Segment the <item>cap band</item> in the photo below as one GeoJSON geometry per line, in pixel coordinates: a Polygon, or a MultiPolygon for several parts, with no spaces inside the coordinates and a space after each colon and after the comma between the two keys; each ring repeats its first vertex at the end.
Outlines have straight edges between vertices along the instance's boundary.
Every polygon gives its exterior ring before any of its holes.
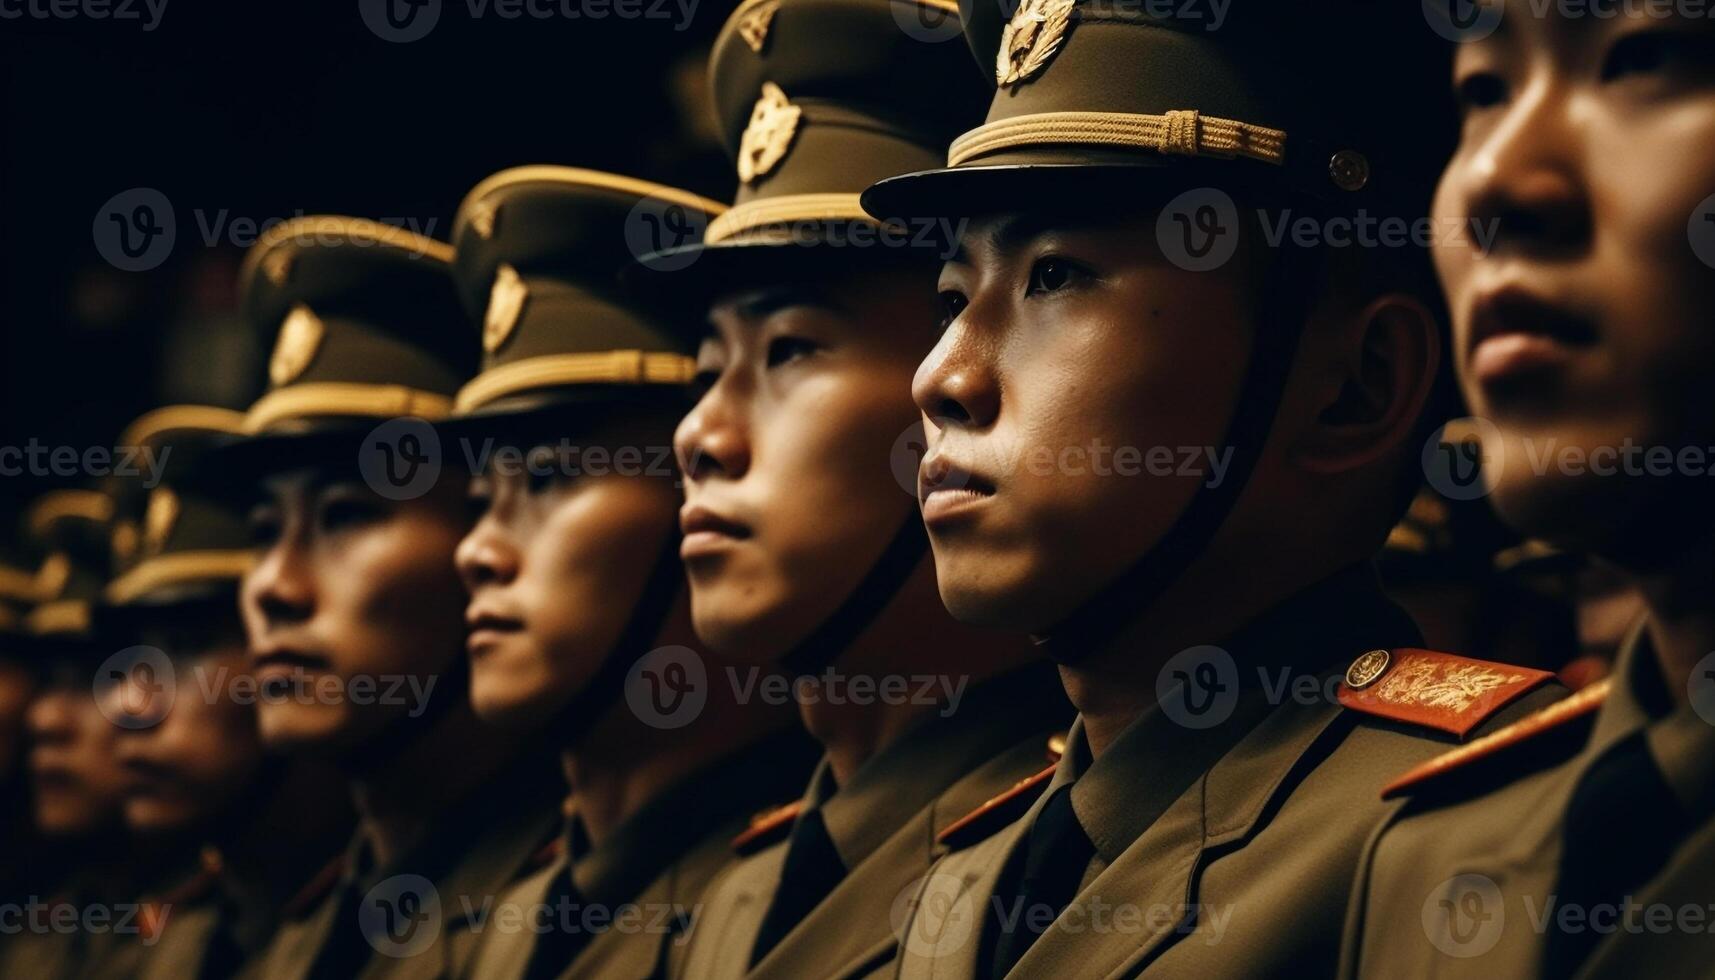
{"type": "Polygon", "coordinates": [[[790,222],[811,221],[855,220],[870,224],[877,223],[859,204],[859,193],[825,193],[788,195],[751,201],[733,207],[710,222],[703,238],[704,244],[714,244],[735,238],[741,234],[790,222]]]}
{"type": "Polygon", "coordinates": [[[0,567],[0,599],[28,602],[33,602],[41,598],[38,586],[36,574],[9,567],[0,567]]]}
{"type": "Polygon", "coordinates": [[[396,385],[327,382],[294,385],[273,391],[259,399],[244,417],[244,433],[255,434],[280,421],[311,417],[356,416],[383,418],[412,416],[432,420],[444,417],[452,410],[452,398],[437,393],[396,385]]]}
{"type": "Polygon", "coordinates": [[[38,635],[77,633],[87,632],[91,624],[91,604],[81,600],[62,600],[38,606],[26,616],[25,623],[28,632],[38,635]]]}
{"type": "Polygon", "coordinates": [[[1064,144],[1136,147],[1168,154],[1222,158],[1245,157],[1277,165],[1285,163],[1286,132],[1230,119],[1203,116],[1195,110],[1174,110],[1162,115],[1103,112],[1053,112],[1024,115],[990,122],[960,135],[949,147],[948,167],[955,167],[977,156],[1009,148],[1064,144]]]}
{"type": "Polygon", "coordinates": [[[127,604],[157,589],[188,582],[236,580],[242,577],[253,564],[253,555],[247,551],[197,551],[164,555],[146,560],[110,584],[106,593],[107,600],[116,605],[127,604]]]}
{"type": "Polygon", "coordinates": [[[137,418],[120,437],[119,445],[128,447],[144,445],[162,433],[184,429],[205,430],[223,433],[239,434],[243,421],[243,413],[219,407],[198,405],[175,405],[157,409],[137,418]]]}
{"type": "Polygon", "coordinates": [[[695,361],[678,353],[632,350],[614,350],[603,352],[577,353],[534,357],[497,367],[481,373],[459,391],[454,402],[455,412],[467,412],[517,392],[542,388],[581,384],[687,384],[695,374],[695,361]]]}

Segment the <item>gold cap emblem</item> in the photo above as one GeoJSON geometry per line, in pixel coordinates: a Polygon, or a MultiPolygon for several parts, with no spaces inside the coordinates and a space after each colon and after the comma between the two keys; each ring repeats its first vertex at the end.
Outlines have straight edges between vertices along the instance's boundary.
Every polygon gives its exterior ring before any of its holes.
{"type": "Polygon", "coordinates": [[[528,295],[528,290],[524,282],[514,268],[508,264],[500,264],[493,283],[484,321],[483,336],[483,345],[485,352],[492,354],[505,344],[515,330],[528,295]]]}
{"type": "Polygon", "coordinates": [[[743,8],[735,15],[736,31],[754,52],[760,53],[766,42],[772,19],[779,6],[779,0],[762,0],[743,8]]]}
{"type": "Polygon", "coordinates": [[[493,238],[498,212],[498,204],[488,199],[482,199],[473,203],[469,211],[468,219],[472,228],[481,239],[488,240],[493,238]]]}
{"type": "Polygon", "coordinates": [[[136,555],[140,543],[139,530],[134,521],[122,519],[115,521],[111,537],[112,554],[116,565],[122,567],[128,564],[136,555]]]}
{"type": "Polygon", "coordinates": [[[1004,86],[1028,80],[1039,72],[1056,52],[1064,37],[1075,0],[1022,0],[1004,28],[997,55],[996,74],[997,84],[1004,86]]]}
{"type": "Polygon", "coordinates": [[[1391,662],[1391,654],[1385,649],[1375,649],[1367,652],[1358,657],[1349,667],[1345,676],[1346,685],[1353,690],[1360,690],[1376,682],[1387,670],[1391,662]]]}
{"type": "Polygon", "coordinates": [[[148,554],[160,554],[179,516],[180,506],[178,498],[174,492],[165,486],[158,486],[151,492],[145,512],[143,532],[144,545],[148,554]]]}
{"type": "Polygon", "coordinates": [[[761,96],[754,105],[750,120],[742,136],[737,162],[738,175],[741,181],[747,184],[770,172],[786,154],[801,116],[801,109],[789,102],[784,92],[773,82],[763,82],[761,96]]]}
{"type": "Polygon", "coordinates": [[[289,250],[281,248],[270,252],[263,257],[261,268],[263,274],[269,282],[276,286],[282,286],[289,280],[293,258],[293,253],[289,250]]]}
{"type": "Polygon", "coordinates": [[[301,303],[294,306],[284,319],[269,365],[270,380],[276,387],[288,384],[302,374],[315,357],[325,334],[325,325],[308,307],[301,303]]]}

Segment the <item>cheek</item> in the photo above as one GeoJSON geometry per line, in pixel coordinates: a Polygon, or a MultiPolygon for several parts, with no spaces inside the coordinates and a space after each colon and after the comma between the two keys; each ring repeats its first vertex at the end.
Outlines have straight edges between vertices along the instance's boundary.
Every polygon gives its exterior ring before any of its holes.
{"type": "Polygon", "coordinates": [[[462,615],[466,599],[452,560],[458,537],[452,528],[421,522],[403,522],[368,538],[332,563],[334,570],[323,581],[331,584],[320,592],[331,627],[329,641],[348,651],[347,666],[357,673],[366,669],[433,670],[459,653],[463,636],[462,615]]]}
{"type": "Polygon", "coordinates": [[[519,581],[528,626],[543,644],[555,649],[589,650],[596,657],[609,650],[655,564],[676,521],[677,493],[667,487],[627,486],[617,481],[593,486],[557,506],[533,538],[519,581]]]}

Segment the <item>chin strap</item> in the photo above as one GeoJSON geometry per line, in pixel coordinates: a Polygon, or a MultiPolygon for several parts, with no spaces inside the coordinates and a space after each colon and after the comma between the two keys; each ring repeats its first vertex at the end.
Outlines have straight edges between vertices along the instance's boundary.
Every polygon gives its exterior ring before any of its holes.
{"type": "Polygon", "coordinates": [[[675,529],[667,535],[630,617],[614,646],[583,690],[559,711],[550,730],[567,744],[578,741],[623,697],[625,684],[633,667],[653,649],[674,603],[684,586],[684,575],[679,553],[682,535],[675,529]]]}
{"type": "Polygon", "coordinates": [[[1261,299],[1264,310],[1234,411],[1222,442],[1234,454],[1224,480],[1216,487],[1200,487],[1174,523],[1151,550],[1061,622],[1035,641],[1054,662],[1073,664],[1105,644],[1127,623],[1158,599],[1206,549],[1224,523],[1253,474],[1268,440],[1303,332],[1313,284],[1319,281],[1312,273],[1310,252],[1287,245],[1271,265],[1261,299]]]}
{"type": "Polygon", "coordinates": [[[815,675],[833,663],[899,593],[928,549],[928,538],[919,512],[914,506],[877,561],[844,602],[807,637],[782,658],[781,665],[797,676],[815,675]]]}

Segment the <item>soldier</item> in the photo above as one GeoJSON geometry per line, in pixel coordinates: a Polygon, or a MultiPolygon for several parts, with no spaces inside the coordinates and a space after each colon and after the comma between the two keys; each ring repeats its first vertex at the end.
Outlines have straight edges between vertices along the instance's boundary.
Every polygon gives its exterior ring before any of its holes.
{"type": "Polygon", "coordinates": [[[43,891],[27,895],[20,930],[8,936],[0,953],[0,975],[51,978],[126,976],[135,964],[139,926],[134,902],[144,861],[131,848],[122,821],[124,776],[114,755],[116,728],[100,710],[94,695],[97,666],[108,653],[94,630],[93,613],[109,568],[108,531],[113,514],[113,500],[100,492],[80,489],[50,492],[34,502],[27,514],[29,536],[47,556],[34,578],[40,601],[24,619],[25,651],[37,670],[38,685],[26,715],[34,829],[45,849],[43,891]]]}
{"type": "Polygon", "coordinates": [[[555,861],[500,898],[468,974],[474,977],[665,977],[708,879],[725,860],[727,842],[758,811],[791,799],[814,760],[785,708],[741,704],[729,684],[714,681],[727,662],[697,655],[677,543],[678,474],[671,455],[671,430],[686,408],[692,365],[682,342],[621,297],[613,274],[627,257],[628,233],[646,234],[653,225],[700,226],[724,207],[677,189],[608,173],[535,165],[494,174],[467,195],[454,224],[455,270],[468,309],[480,326],[485,367],[459,394],[446,432],[479,467],[470,490],[479,519],[456,553],[472,601],[467,609],[474,707],[486,721],[545,729],[560,748],[573,795],[562,848],[555,861]]]}
{"type": "Polygon", "coordinates": [[[525,737],[485,727],[471,713],[464,655],[463,592],[453,561],[454,548],[469,526],[458,460],[436,453],[429,421],[449,413],[457,387],[469,378],[474,354],[450,275],[451,249],[445,244],[361,219],[323,216],[286,221],[262,237],[247,256],[241,279],[243,313],[259,330],[279,333],[269,367],[270,390],[245,414],[246,439],[208,458],[222,478],[256,488],[250,518],[256,560],[241,583],[240,599],[252,667],[261,685],[259,724],[265,746],[330,761],[349,782],[360,825],[344,857],[316,887],[289,904],[287,919],[260,960],[268,977],[446,975],[457,973],[474,942],[471,928],[482,901],[527,871],[553,829],[564,785],[545,753],[524,750],[525,737]]]}
{"type": "Polygon", "coordinates": [[[679,427],[675,442],[688,483],[681,521],[696,633],[717,652],[799,675],[792,691],[824,757],[797,804],[764,818],[734,843],[738,859],[707,892],[682,977],[855,977],[891,970],[898,942],[893,911],[941,850],[938,839],[959,816],[1041,769],[1070,714],[1048,665],[1025,640],[961,626],[942,608],[909,481],[901,482],[896,464],[916,465],[909,443],[920,436],[908,392],[912,369],[933,341],[935,250],[921,228],[877,224],[862,214],[855,195],[872,181],[935,163],[941,142],[973,119],[985,87],[955,44],[957,13],[937,0],[786,0],[742,5],[721,31],[712,56],[711,89],[740,182],[735,205],[710,224],[703,243],[644,257],[634,273],[651,288],[696,305],[676,321],[701,340],[697,360],[701,398],[679,427]]]}
{"type": "Polygon", "coordinates": [[[1039,788],[972,820],[926,880],[907,927],[900,976],[1318,976],[1334,971],[1347,894],[1365,833],[1385,811],[1374,790],[1389,774],[1550,693],[1548,674],[1426,650],[1410,618],[1383,596],[1370,563],[1420,480],[1418,418],[1435,374],[1440,342],[1426,257],[1400,230],[1423,208],[1437,129],[1416,8],[1355,2],[1173,6],[1027,0],[1008,18],[991,3],[965,5],[967,38],[998,84],[987,122],[952,141],[944,169],[883,181],[863,195],[871,214],[970,217],[940,279],[944,331],[913,382],[932,435],[919,477],[942,596],[956,618],[1034,633],[1056,660],[1078,715],[1058,767],[1039,788]]]}
{"type": "Polygon", "coordinates": [[[1609,677],[1514,727],[1400,776],[1387,791],[1408,801],[1372,843],[1348,935],[1345,971],[1354,976],[1703,976],[1709,973],[1715,699],[1711,697],[1711,537],[1705,456],[1715,437],[1706,384],[1715,356],[1707,315],[1715,296],[1715,231],[1709,195],[1715,176],[1715,93],[1710,88],[1708,23],[1671,6],[1592,20],[1558,11],[1534,18],[1493,4],[1479,9],[1481,34],[1459,45],[1452,74],[1463,110],[1462,139],[1438,186],[1435,211],[1493,225],[1493,242],[1481,252],[1438,248],[1434,258],[1452,308],[1458,377],[1481,426],[1491,503],[1521,533],[1604,559],[1638,587],[1648,616],[1624,641],[1609,677]]]}
{"type": "Polygon", "coordinates": [[[40,562],[9,529],[0,525],[0,839],[6,840],[7,866],[0,873],[0,902],[25,901],[38,873],[31,820],[25,745],[25,718],[36,683],[36,668],[27,651],[28,638],[24,631],[24,619],[39,597],[37,574],[40,562]]]}
{"type": "Polygon", "coordinates": [[[273,932],[282,907],[335,852],[350,831],[349,802],[334,771],[309,759],[287,759],[265,752],[257,728],[254,678],[250,676],[237,601],[237,585],[251,560],[245,521],[187,480],[197,457],[240,433],[242,414],[210,406],[176,405],[151,412],[130,425],[119,442],[161,458],[168,481],[146,488],[137,480],[117,494],[116,550],[131,557],[108,589],[97,617],[110,648],[123,649],[116,677],[101,678],[104,713],[120,726],[115,753],[126,773],[124,815],[131,834],[150,849],[187,855],[149,897],[142,916],[144,955],[136,977],[230,977],[261,950],[273,932]]]}

